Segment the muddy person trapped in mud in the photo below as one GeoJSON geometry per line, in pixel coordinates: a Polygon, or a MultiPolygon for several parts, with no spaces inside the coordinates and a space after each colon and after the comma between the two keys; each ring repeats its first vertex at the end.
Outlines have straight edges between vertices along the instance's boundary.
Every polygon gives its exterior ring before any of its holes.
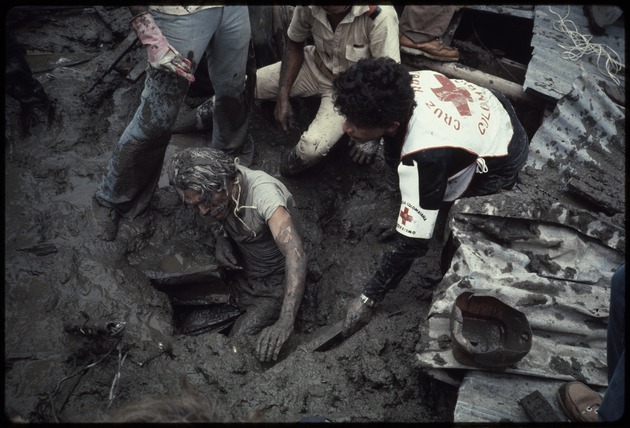
{"type": "Polygon", "coordinates": [[[256,350],[259,361],[276,360],[283,345],[292,333],[296,317],[304,294],[307,260],[297,228],[297,216],[292,195],[281,182],[262,171],[254,171],[238,164],[222,151],[208,148],[190,148],[174,154],[169,170],[169,179],[186,205],[196,210],[205,218],[211,218],[221,225],[215,229],[215,257],[220,266],[231,270],[234,275],[230,283],[236,305],[244,311],[232,327],[229,335],[259,335],[256,350]]]}
{"type": "MultiPolygon", "coordinates": [[[[625,113],[624,84],[614,86],[580,60],[581,74],[573,76],[556,43],[558,20],[546,5],[483,5],[441,10],[440,31],[429,31],[404,49],[400,40],[414,9],[399,5],[163,5],[155,6],[18,6],[7,14],[5,117],[5,423],[85,423],[197,418],[209,422],[461,423],[522,422],[539,409],[532,393],[538,391],[559,416],[588,395],[595,404],[616,386],[605,374],[605,326],[612,321],[610,275],[625,258],[625,113]],[[524,315],[531,329],[526,355],[506,367],[469,365],[458,353],[462,345],[452,327],[458,296],[487,291],[524,315]],[[571,381],[557,403],[554,394],[565,381],[571,381]]],[[[598,40],[625,52],[621,25],[614,24],[598,40]]],[[[570,18],[587,33],[587,19],[574,7],[570,18]]],[[[493,341],[502,331],[500,319],[489,328],[493,341]]],[[[467,322],[478,313],[458,308],[467,322]]]]}
{"type": "Polygon", "coordinates": [[[334,82],[335,105],[346,119],[343,129],[357,145],[383,138],[388,177],[393,189],[398,185],[402,201],[394,241],[384,255],[378,270],[364,286],[362,294],[349,302],[344,327],[344,335],[350,335],[369,321],[373,314],[373,306],[384,299],[386,293],[394,289],[408,272],[415,259],[426,254],[440,213],[445,214],[457,198],[486,195],[513,188],[520,170],[526,162],[528,151],[528,137],[509,100],[502,94],[462,80],[452,80],[439,73],[429,70],[408,72],[404,66],[386,58],[360,60],[357,65],[342,73],[334,82]]]}

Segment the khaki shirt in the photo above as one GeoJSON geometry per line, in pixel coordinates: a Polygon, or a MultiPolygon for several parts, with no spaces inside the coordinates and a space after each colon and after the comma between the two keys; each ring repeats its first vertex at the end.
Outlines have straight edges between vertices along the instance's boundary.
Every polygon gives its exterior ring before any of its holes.
{"type": "Polygon", "coordinates": [[[368,5],[353,6],[334,31],[334,33],[322,6],[296,6],[288,30],[288,37],[295,42],[305,42],[310,36],[314,41],[317,52],[328,69],[335,75],[347,69],[357,63],[359,59],[371,57],[390,57],[400,63],[398,14],[392,5],[380,5],[381,12],[373,19],[365,13],[370,11],[368,5]]]}

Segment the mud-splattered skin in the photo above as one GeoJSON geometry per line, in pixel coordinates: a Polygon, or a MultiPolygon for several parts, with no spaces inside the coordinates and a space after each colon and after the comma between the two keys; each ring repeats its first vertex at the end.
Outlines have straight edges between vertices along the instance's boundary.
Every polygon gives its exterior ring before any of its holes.
{"type": "Polygon", "coordinates": [[[283,303],[279,319],[275,324],[263,330],[259,337],[256,353],[259,360],[264,361],[276,360],[281,348],[293,331],[293,327],[304,292],[304,286],[306,278],[307,259],[302,242],[289,213],[284,207],[279,207],[270,218],[268,223],[275,241],[285,258],[285,291],[283,303]]]}

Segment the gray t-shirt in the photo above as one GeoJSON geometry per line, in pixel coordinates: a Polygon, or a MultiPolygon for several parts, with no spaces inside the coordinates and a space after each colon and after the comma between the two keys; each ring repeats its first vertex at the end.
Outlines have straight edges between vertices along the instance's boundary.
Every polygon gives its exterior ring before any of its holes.
{"type": "MultiPolygon", "coordinates": [[[[267,222],[279,206],[286,208],[293,217],[295,211],[294,200],[287,188],[277,179],[262,171],[252,170],[239,165],[237,168],[242,176],[240,185],[241,189],[238,214],[242,223],[232,211],[226,219],[223,224],[225,230],[235,243],[242,256],[243,274],[248,277],[263,277],[275,273],[282,273],[284,269],[285,259],[275,242],[267,222]]],[[[235,195],[238,191],[238,185],[235,184],[235,195]]]]}

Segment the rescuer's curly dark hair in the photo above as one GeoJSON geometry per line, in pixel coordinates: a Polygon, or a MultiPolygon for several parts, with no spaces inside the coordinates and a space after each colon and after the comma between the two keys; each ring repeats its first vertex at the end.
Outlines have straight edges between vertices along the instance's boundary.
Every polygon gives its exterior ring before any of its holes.
{"type": "Polygon", "coordinates": [[[407,121],[415,105],[413,89],[411,87],[411,76],[406,68],[392,59],[387,57],[362,59],[354,66],[339,74],[333,83],[333,92],[335,108],[351,123],[360,127],[375,128],[386,128],[394,122],[403,123],[407,121]]]}

